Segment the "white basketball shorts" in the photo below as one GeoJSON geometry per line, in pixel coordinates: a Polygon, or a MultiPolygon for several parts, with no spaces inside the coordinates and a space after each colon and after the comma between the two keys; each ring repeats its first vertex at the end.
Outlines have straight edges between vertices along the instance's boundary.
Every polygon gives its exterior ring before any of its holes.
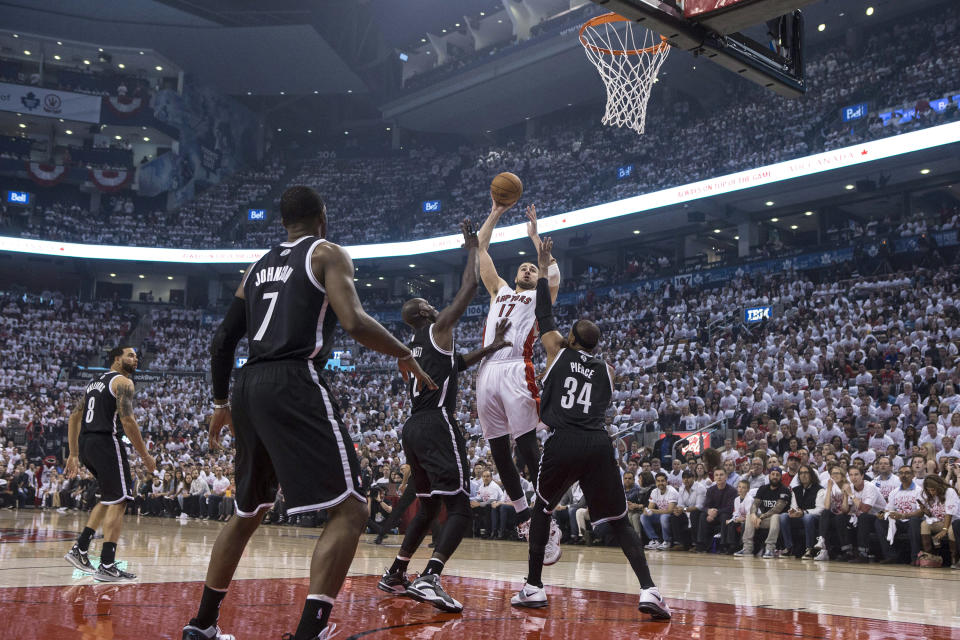
{"type": "Polygon", "coordinates": [[[533,363],[520,359],[510,360],[490,361],[483,363],[478,373],[476,384],[478,415],[484,437],[487,440],[506,435],[518,437],[539,427],[539,391],[536,383],[533,363]]]}

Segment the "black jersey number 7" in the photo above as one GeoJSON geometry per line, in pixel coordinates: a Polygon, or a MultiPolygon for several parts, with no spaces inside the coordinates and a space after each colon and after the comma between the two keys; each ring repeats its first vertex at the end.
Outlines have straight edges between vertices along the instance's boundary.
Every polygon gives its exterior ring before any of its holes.
{"type": "Polygon", "coordinates": [[[271,319],[275,308],[276,302],[279,292],[272,292],[263,294],[262,299],[269,300],[269,305],[264,318],[258,330],[253,339],[255,341],[259,341],[263,338],[271,319]]]}

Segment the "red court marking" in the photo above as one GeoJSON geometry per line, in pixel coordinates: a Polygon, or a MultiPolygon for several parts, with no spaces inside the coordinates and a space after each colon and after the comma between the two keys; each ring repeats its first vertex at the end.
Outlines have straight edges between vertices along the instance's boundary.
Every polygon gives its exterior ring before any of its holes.
{"type": "MultiPolygon", "coordinates": [[[[572,640],[577,639],[626,640],[648,639],[759,640],[785,639],[936,640],[954,637],[952,628],[842,616],[670,599],[674,617],[670,622],[654,622],[636,610],[637,597],[632,595],[547,586],[551,605],[541,610],[514,610],[508,600],[519,584],[490,580],[445,576],[443,585],[467,607],[462,615],[447,614],[405,598],[393,598],[376,589],[377,576],[349,578],[338,599],[332,618],[342,630],[337,640],[436,639],[572,640]]],[[[0,588],[0,616],[3,638],[58,640],[134,640],[179,639],[181,626],[195,613],[202,586],[198,583],[88,584],[65,587],[0,588]]],[[[278,640],[284,632],[294,632],[307,591],[307,580],[264,579],[235,581],[222,608],[220,622],[224,632],[235,634],[239,640],[278,640]]]]}
{"type": "Polygon", "coordinates": [[[76,532],[67,530],[54,530],[46,528],[39,529],[29,528],[0,528],[0,543],[16,543],[39,542],[62,541],[72,540],[76,538],[76,532]]]}

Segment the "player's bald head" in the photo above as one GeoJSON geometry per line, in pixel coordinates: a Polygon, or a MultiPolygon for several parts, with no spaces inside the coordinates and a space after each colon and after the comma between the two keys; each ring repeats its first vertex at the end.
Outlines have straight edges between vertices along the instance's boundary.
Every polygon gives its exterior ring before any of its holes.
{"type": "Polygon", "coordinates": [[[575,322],[571,330],[571,334],[572,342],[581,347],[584,351],[591,352],[597,347],[601,337],[601,332],[598,326],[590,320],[582,319],[575,322]]]}
{"type": "Polygon", "coordinates": [[[421,311],[424,305],[428,304],[424,298],[413,298],[404,303],[401,310],[401,318],[404,323],[412,326],[417,323],[420,318],[422,318],[421,311]]]}

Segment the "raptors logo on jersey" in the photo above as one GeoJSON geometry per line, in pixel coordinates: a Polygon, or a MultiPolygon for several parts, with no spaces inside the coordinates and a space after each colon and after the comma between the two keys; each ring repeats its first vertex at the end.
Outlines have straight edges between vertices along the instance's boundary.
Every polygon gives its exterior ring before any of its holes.
{"type": "Polygon", "coordinates": [[[486,357],[484,362],[502,360],[513,360],[521,358],[528,360],[532,359],[533,347],[537,334],[535,318],[536,290],[531,290],[518,293],[509,287],[503,286],[491,303],[486,322],[483,337],[483,347],[487,346],[494,340],[497,322],[506,317],[511,323],[505,339],[511,342],[511,347],[502,349],[486,357]]]}

